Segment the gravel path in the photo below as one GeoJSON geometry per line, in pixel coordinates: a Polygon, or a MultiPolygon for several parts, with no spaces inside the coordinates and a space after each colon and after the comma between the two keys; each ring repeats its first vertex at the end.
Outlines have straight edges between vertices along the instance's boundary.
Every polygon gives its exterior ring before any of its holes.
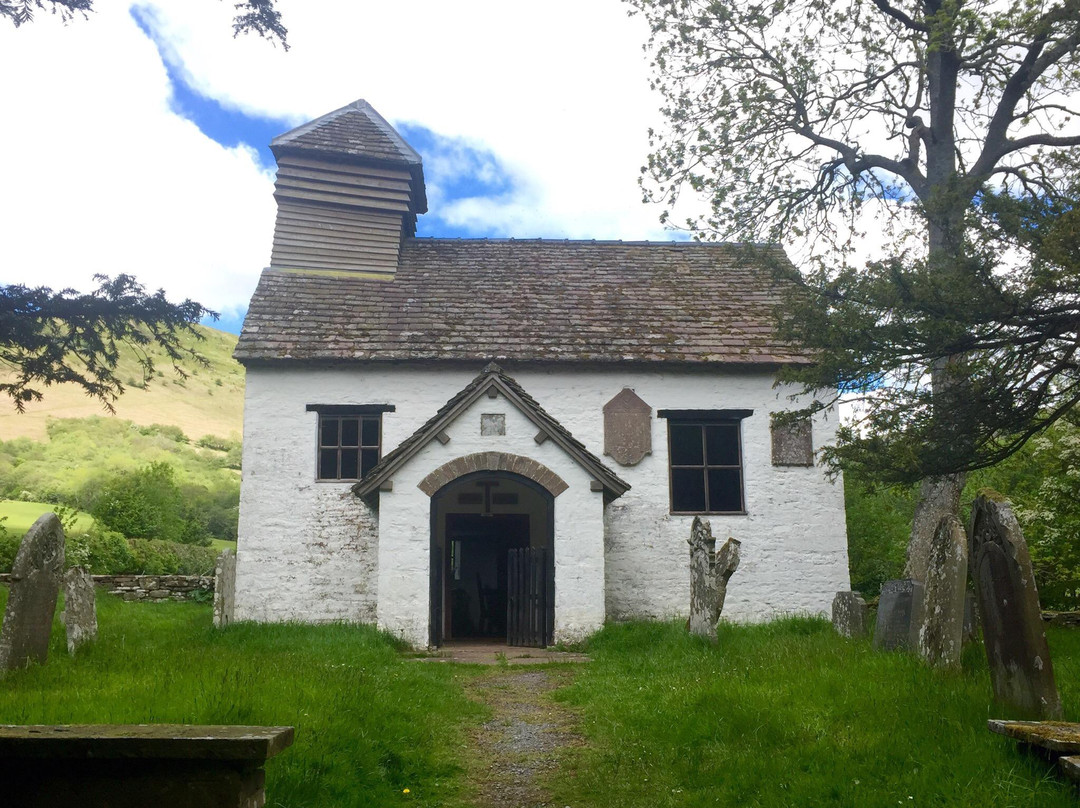
{"type": "Polygon", "coordinates": [[[492,719],[470,732],[469,779],[475,786],[475,797],[477,808],[553,808],[545,784],[558,767],[564,750],[584,743],[575,730],[577,718],[570,710],[550,697],[551,691],[571,683],[574,672],[567,668],[522,671],[508,671],[477,678],[468,686],[471,696],[492,709],[492,719]]]}

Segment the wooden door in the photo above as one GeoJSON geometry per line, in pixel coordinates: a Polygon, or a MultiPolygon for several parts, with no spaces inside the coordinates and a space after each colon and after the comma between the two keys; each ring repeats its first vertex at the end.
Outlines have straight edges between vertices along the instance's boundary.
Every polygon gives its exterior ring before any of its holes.
{"type": "Polygon", "coordinates": [[[523,548],[508,549],[507,645],[514,646],[545,647],[550,644],[553,625],[553,606],[549,585],[549,554],[545,548],[523,548]]]}

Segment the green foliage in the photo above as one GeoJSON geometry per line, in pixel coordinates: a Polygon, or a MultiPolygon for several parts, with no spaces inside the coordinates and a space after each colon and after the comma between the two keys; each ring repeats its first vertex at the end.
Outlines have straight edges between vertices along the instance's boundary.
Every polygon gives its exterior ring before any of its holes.
{"type": "Polygon", "coordinates": [[[211,547],[203,547],[157,540],[132,539],[128,540],[134,561],[130,570],[124,570],[142,574],[163,575],[181,574],[194,575],[208,575],[213,573],[218,551],[211,547]]]}
{"type": "Polygon", "coordinates": [[[137,572],[136,559],[126,538],[120,533],[96,527],[88,531],[66,535],[66,562],[68,566],[82,566],[88,569],[91,574],[116,574],[137,572]]]}
{"type": "Polygon", "coordinates": [[[850,577],[852,588],[868,598],[878,596],[883,582],[902,577],[908,540],[917,491],[911,487],[872,485],[853,472],[844,475],[850,577]]]}
{"type": "Polygon", "coordinates": [[[209,544],[205,523],[201,522],[177,483],[175,470],[166,463],[157,461],[135,472],[123,473],[106,482],[90,511],[97,522],[130,538],[150,538],[173,542],[200,543],[209,544]]]}

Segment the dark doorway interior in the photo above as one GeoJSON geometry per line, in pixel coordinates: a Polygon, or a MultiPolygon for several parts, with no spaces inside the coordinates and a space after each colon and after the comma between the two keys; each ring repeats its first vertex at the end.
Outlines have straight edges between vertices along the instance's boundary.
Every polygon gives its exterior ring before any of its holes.
{"type": "Polygon", "coordinates": [[[525,514],[452,514],[446,514],[446,545],[444,556],[449,631],[447,639],[486,638],[505,640],[507,635],[507,614],[508,580],[507,568],[508,550],[527,547],[530,543],[529,515],[525,514]]]}

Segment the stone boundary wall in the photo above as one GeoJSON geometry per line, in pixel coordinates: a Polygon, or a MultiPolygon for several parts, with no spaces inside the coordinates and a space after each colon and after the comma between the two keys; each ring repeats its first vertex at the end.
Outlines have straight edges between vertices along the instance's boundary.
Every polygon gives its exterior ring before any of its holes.
{"type": "MultiPolygon", "coordinates": [[[[93,575],[93,580],[96,586],[104,588],[127,601],[144,600],[155,602],[170,600],[191,600],[196,592],[212,592],[214,588],[214,577],[193,575],[93,575]]],[[[0,584],[10,585],[10,574],[0,574],[0,584]]]]}

